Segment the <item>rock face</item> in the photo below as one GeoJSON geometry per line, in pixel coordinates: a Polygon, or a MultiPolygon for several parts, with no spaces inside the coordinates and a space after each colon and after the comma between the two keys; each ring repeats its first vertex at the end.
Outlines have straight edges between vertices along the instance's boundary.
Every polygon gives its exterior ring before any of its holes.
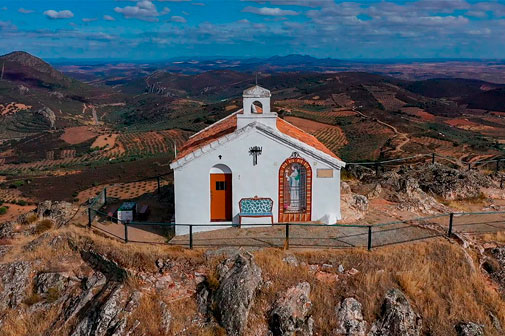
{"type": "Polygon", "coordinates": [[[396,289],[391,289],[386,294],[381,310],[381,315],[377,321],[373,325],[368,335],[371,336],[417,336],[421,334],[422,326],[422,320],[420,316],[414,312],[405,295],[400,291],[396,289]]]}
{"type": "Polygon", "coordinates": [[[56,117],[55,113],[49,108],[47,107],[45,107],[37,111],[37,113],[43,116],[49,123],[51,128],[54,128],[55,125],[56,117]]]}
{"type": "Polygon", "coordinates": [[[12,222],[3,222],[5,223],[0,223],[0,239],[9,239],[13,237],[14,235],[14,223],[12,222]]]}
{"type": "Polygon", "coordinates": [[[356,336],[365,336],[367,328],[367,322],[363,319],[362,310],[362,306],[360,302],[353,298],[346,298],[341,302],[337,308],[337,314],[338,326],[334,331],[337,335],[356,336]]]}
{"type": "Polygon", "coordinates": [[[458,336],[484,336],[484,333],[483,328],[481,325],[471,322],[460,322],[455,326],[456,332],[458,336]]]}
{"type": "Polygon", "coordinates": [[[7,308],[15,308],[23,301],[26,295],[31,273],[32,267],[31,263],[24,261],[20,261],[0,265],[0,288],[2,289],[0,292],[0,311],[1,311],[7,308]]]}
{"type": "Polygon", "coordinates": [[[38,219],[42,219],[47,218],[53,220],[56,224],[59,227],[67,223],[74,215],[77,210],[75,206],[70,203],[62,201],[63,202],[49,201],[50,200],[39,203],[36,212],[38,219]]]}
{"type": "Polygon", "coordinates": [[[255,263],[251,254],[248,253],[244,254],[239,254],[233,259],[227,259],[218,266],[219,282],[219,286],[214,294],[213,301],[214,303],[216,316],[229,335],[242,335],[248,319],[249,311],[252,305],[255,294],[258,287],[261,282],[261,270],[255,263]]]}
{"type": "Polygon", "coordinates": [[[270,315],[270,322],[269,320],[270,329],[274,335],[290,336],[294,335],[305,336],[313,335],[313,320],[309,313],[312,306],[309,296],[310,296],[310,283],[304,282],[299,284],[295,287],[289,288],[287,292],[279,299],[275,303],[270,315]]]}
{"type": "Polygon", "coordinates": [[[59,291],[63,291],[66,287],[69,280],[68,278],[59,273],[53,272],[49,272],[45,273],[39,273],[36,278],[35,283],[35,291],[40,294],[47,293],[50,289],[54,289],[59,291]]]}

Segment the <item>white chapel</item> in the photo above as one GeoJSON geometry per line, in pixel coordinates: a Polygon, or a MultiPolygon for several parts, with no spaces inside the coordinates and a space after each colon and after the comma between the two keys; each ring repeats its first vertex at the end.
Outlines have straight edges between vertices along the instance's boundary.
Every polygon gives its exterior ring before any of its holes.
{"type": "MultiPolygon", "coordinates": [[[[278,117],[270,108],[271,91],[257,85],[243,91],[243,108],[193,135],[183,146],[170,166],[174,170],[175,186],[175,224],[202,224],[193,228],[194,232],[225,228],[233,224],[245,226],[249,223],[316,222],[335,224],[340,218],[340,173],[345,163],[313,136],[278,117]]],[[[186,226],[176,226],[176,235],[187,234],[190,229],[186,226]]]]}

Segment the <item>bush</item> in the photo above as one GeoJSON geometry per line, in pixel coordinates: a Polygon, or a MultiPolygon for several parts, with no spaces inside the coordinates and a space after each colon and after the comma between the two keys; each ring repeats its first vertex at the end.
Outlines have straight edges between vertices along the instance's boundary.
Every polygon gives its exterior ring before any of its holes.
{"type": "Polygon", "coordinates": [[[9,188],[13,189],[17,189],[19,187],[23,186],[25,184],[24,181],[20,180],[14,182],[9,185],[9,188]]]}
{"type": "Polygon", "coordinates": [[[1,207],[0,208],[0,215],[3,215],[7,213],[7,208],[3,206],[1,207]]]}
{"type": "Polygon", "coordinates": [[[56,288],[49,288],[47,293],[46,300],[48,303],[52,303],[56,301],[61,296],[59,290],[56,288]]]}
{"type": "Polygon", "coordinates": [[[31,224],[38,220],[38,216],[35,214],[33,214],[29,216],[26,219],[26,221],[29,223],[27,224],[31,224]]]}
{"type": "Polygon", "coordinates": [[[32,295],[28,297],[23,301],[26,305],[31,306],[42,301],[43,300],[41,296],[39,294],[35,293],[32,294],[32,295]]]}
{"type": "Polygon", "coordinates": [[[24,200],[18,200],[16,204],[22,206],[28,205],[26,204],[28,203],[24,200]]]}
{"type": "Polygon", "coordinates": [[[45,219],[41,221],[40,221],[35,228],[35,234],[39,234],[45,232],[49,230],[53,227],[54,223],[50,220],[49,219],[45,219]]]}

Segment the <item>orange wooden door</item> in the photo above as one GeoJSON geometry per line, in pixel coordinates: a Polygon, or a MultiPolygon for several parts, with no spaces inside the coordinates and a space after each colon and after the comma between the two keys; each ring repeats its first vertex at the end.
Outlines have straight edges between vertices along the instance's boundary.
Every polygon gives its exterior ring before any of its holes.
{"type": "Polygon", "coordinates": [[[211,221],[232,221],[232,174],[210,174],[210,187],[211,209],[211,221]]]}

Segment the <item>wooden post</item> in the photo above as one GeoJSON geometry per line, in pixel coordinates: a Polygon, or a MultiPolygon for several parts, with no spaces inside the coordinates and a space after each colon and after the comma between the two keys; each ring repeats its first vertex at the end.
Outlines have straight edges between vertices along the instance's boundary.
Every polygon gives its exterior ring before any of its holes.
{"type": "Polygon", "coordinates": [[[454,213],[450,213],[449,227],[448,232],[448,237],[450,238],[452,236],[453,226],[454,213]]]}
{"type": "Polygon", "coordinates": [[[122,223],[124,224],[124,237],[125,243],[128,243],[128,223],[126,222],[122,223]]]}
{"type": "Polygon", "coordinates": [[[189,225],[189,230],[190,234],[189,239],[189,248],[192,249],[193,249],[193,226],[191,225],[189,225]]]}
{"type": "Polygon", "coordinates": [[[286,223],[285,228],[285,249],[288,250],[289,248],[289,230],[290,224],[288,223],[286,223]]]}
{"type": "Polygon", "coordinates": [[[377,162],[375,165],[375,171],[377,177],[379,174],[379,165],[377,162]]]}
{"type": "Polygon", "coordinates": [[[108,204],[107,203],[107,188],[104,188],[103,193],[104,191],[104,205],[108,204]]]}
{"type": "Polygon", "coordinates": [[[497,159],[496,166],[496,173],[498,173],[499,172],[500,164],[501,159],[497,159]]]}
{"type": "Polygon", "coordinates": [[[471,163],[468,163],[468,171],[472,170],[471,169],[471,163]]]}
{"type": "Polygon", "coordinates": [[[370,224],[368,227],[368,238],[367,247],[368,251],[371,251],[372,247],[372,227],[370,224]]]}
{"type": "Polygon", "coordinates": [[[432,153],[432,164],[436,163],[435,162],[436,154],[434,153],[432,153]]]}

